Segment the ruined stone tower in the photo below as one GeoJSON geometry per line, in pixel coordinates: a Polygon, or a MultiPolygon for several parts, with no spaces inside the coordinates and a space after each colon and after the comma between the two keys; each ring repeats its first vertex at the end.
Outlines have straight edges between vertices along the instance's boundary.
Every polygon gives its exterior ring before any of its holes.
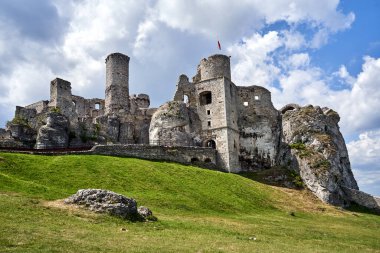
{"type": "Polygon", "coordinates": [[[231,89],[233,89],[231,80],[230,59],[227,55],[212,55],[206,59],[202,59],[198,67],[196,76],[194,76],[193,80],[199,99],[197,111],[202,124],[203,133],[202,134],[205,141],[204,146],[215,146],[219,153],[218,163],[224,168],[232,172],[239,169],[238,152],[239,135],[237,125],[237,111],[231,106],[235,104],[235,96],[231,95],[234,93],[231,89]]]}
{"type": "Polygon", "coordinates": [[[61,112],[66,114],[71,115],[73,111],[73,103],[71,97],[72,97],[71,88],[71,83],[62,79],[58,78],[57,78],[53,80],[52,79],[50,86],[50,101],[49,106],[59,108],[61,112]]]}
{"type": "Polygon", "coordinates": [[[210,147],[217,149],[217,165],[227,171],[231,172],[248,171],[254,168],[258,169],[268,168],[276,163],[279,141],[279,113],[273,106],[270,93],[267,89],[255,85],[247,87],[236,86],[231,80],[230,60],[229,56],[216,54],[201,60],[196,73],[191,82],[187,76],[181,75],[177,84],[177,89],[173,101],[186,103],[189,119],[186,121],[186,114],[180,104],[173,103],[159,108],[152,121],[151,128],[151,139],[156,142],[174,135],[183,137],[181,145],[189,145],[192,138],[192,145],[210,147]],[[173,113],[178,106],[179,114],[173,113]],[[160,129],[154,129],[154,125],[159,125],[160,129]],[[173,115],[166,120],[166,115],[173,115]],[[161,134],[167,132],[171,134],[161,134]]]}
{"type": "Polygon", "coordinates": [[[128,112],[130,108],[129,97],[129,62],[130,58],[124,54],[118,53],[114,53],[107,56],[106,61],[106,79],[105,102],[105,113],[108,114],[114,113],[116,114],[126,112],[128,112]]]}

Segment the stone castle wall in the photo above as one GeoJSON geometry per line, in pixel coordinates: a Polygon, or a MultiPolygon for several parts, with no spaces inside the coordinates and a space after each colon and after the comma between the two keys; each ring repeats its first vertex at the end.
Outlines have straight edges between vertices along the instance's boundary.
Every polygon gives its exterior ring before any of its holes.
{"type": "Polygon", "coordinates": [[[161,160],[177,162],[185,164],[189,164],[198,162],[211,163],[216,164],[216,151],[210,148],[194,147],[167,147],[163,146],[141,145],[98,145],[91,150],[92,154],[107,155],[118,156],[133,157],[146,159],[151,160],[161,160]]]}
{"type": "Polygon", "coordinates": [[[240,152],[239,156],[243,170],[251,170],[251,168],[268,168],[272,166],[276,163],[279,146],[279,142],[281,130],[280,121],[280,114],[274,107],[271,101],[271,96],[268,90],[259,86],[251,86],[247,87],[238,87],[237,91],[238,93],[237,105],[239,114],[238,119],[238,123],[240,134],[240,152]]]}

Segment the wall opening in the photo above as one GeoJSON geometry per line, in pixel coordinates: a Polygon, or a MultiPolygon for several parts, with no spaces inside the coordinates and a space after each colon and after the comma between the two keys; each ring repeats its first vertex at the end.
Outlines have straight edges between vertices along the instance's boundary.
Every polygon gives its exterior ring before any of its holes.
{"type": "Polygon", "coordinates": [[[183,94],[183,102],[186,104],[190,103],[189,102],[189,96],[185,94],[184,96],[183,94]]]}
{"type": "Polygon", "coordinates": [[[260,100],[260,97],[257,95],[255,95],[254,98],[256,100],[260,100]]]}
{"type": "Polygon", "coordinates": [[[215,149],[216,148],[216,144],[214,140],[210,140],[206,141],[206,147],[209,147],[215,149]]]}
{"type": "Polygon", "coordinates": [[[212,95],[210,91],[205,91],[201,93],[200,93],[199,97],[200,105],[204,105],[211,104],[212,102],[212,95]]]}
{"type": "Polygon", "coordinates": [[[281,110],[282,115],[283,114],[287,111],[291,111],[297,109],[295,107],[291,106],[287,106],[281,110]]]}
{"type": "Polygon", "coordinates": [[[243,101],[243,104],[246,108],[248,106],[248,102],[246,100],[244,103],[243,101]]]}
{"type": "Polygon", "coordinates": [[[207,126],[210,127],[211,127],[211,121],[207,121],[207,126]]]}
{"type": "Polygon", "coordinates": [[[210,110],[207,110],[207,115],[210,115],[211,114],[210,110]]]}
{"type": "Polygon", "coordinates": [[[194,163],[199,161],[199,159],[194,157],[192,158],[191,159],[191,163],[194,163]]]}
{"type": "Polygon", "coordinates": [[[211,163],[211,159],[209,158],[207,158],[203,161],[206,163],[211,163]]]}
{"type": "Polygon", "coordinates": [[[96,103],[95,106],[96,111],[97,110],[101,109],[100,103],[96,103]]]}

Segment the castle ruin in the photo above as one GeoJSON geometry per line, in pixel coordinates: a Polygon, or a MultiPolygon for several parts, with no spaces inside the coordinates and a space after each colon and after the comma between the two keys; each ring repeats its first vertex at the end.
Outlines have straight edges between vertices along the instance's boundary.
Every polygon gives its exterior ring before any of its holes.
{"type": "Polygon", "coordinates": [[[214,55],[200,61],[196,73],[191,82],[186,75],[181,75],[177,84],[177,89],[174,96],[174,101],[169,103],[167,107],[160,107],[153,117],[150,129],[150,140],[155,142],[175,139],[177,145],[193,145],[211,147],[216,149],[218,154],[217,165],[224,170],[231,172],[237,172],[271,167],[276,163],[279,146],[280,128],[280,114],[274,107],[271,101],[271,94],[267,89],[257,86],[241,87],[234,84],[231,79],[230,57],[223,55],[214,55]],[[177,117],[170,112],[170,107],[183,107],[181,113],[177,117]]]}
{"type": "Polygon", "coordinates": [[[201,60],[195,75],[191,80],[185,75],[180,74],[173,100],[165,103],[158,108],[150,108],[150,98],[147,94],[129,95],[129,57],[120,53],[112,53],[105,59],[106,67],[105,99],[94,98],[88,99],[72,94],[70,82],[57,78],[50,82],[50,100],[37,102],[24,107],[17,106],[14,119],[7,123],[6,129],[0,129],[0,147],[47,149],[57,148],[94,147],[91,151],[95,154],[119,155],[193,163],[199,162],[222,171],[235,173],[268,169],[274,166],[282,166],[299,173],[304,184],[317,196],[324,201],[336,205],[346,206],[351,201],[367,206],[379,208],[380,200],[359,191],[351,170],[347,149],[338,124],[340,119],[338,114],[330,108],[309,105],[302,107],[295,104],[288,104],[278,111],[272,104],[270,91],[260,86],[237,86],[231,79],[230,57],[217,54],[201,60]]]}

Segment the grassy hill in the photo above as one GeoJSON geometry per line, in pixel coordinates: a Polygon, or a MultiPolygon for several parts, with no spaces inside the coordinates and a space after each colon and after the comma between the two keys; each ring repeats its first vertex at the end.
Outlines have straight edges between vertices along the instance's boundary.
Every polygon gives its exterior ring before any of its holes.
{"type": "Polygon", "coordinates": [[[0,252],[380,252],[380,216],[362,212],[344,211],[322,203],[307,191],[298,191],[266,185],[238,175],[206,170],[195,167],[163,162],[155,162],[135,159],[100,156],[42,156],[4,153],[0,153],[0,252]],[[57,200],[65,198],[82,188],[99,188],[111,190],[136,199],[139,205],[148,206],[158,218],[159,222],[133,223],[116,218],[67,207],[57,200]]]}

